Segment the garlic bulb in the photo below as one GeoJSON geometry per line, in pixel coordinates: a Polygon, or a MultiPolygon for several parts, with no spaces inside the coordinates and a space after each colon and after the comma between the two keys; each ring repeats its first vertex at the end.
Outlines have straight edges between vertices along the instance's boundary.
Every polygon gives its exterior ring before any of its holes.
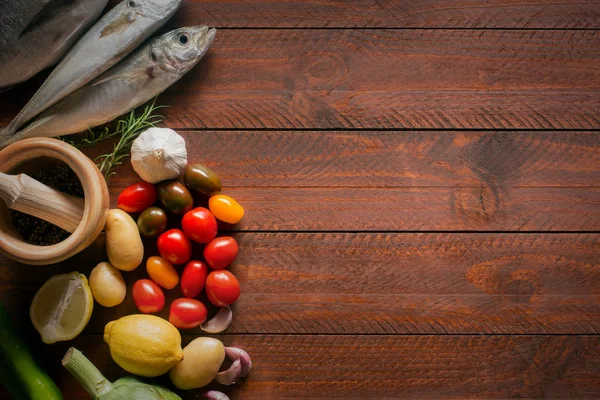
{"type": "Polygon", "coordinates": [[[145,181],[151,183],[156,183],[161,181],[178,177],[183,171],[187,164],[187,154],[185,140],[172,129],[152,127],[145,131],[133,142],[131,152],[131,161],[134,171],[145,181]]]}

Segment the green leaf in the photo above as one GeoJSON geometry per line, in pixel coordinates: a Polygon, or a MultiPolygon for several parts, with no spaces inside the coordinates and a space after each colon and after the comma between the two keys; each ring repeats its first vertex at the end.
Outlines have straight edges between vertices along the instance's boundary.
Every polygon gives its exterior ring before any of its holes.
{"type": "Polygon", "coordinates": [[[112,152],[97,157],[95,161],[98,167],[105,177],[107,179],[116,174],[115,169],[124,162],[128,155],[133,142],[142,132],[154,126],[162,121],[163,117],[155,112],[158,110],[169,106],[155,106],[156,98],[155,98],[145,106],[141,112],[133,110],[119,119],[112,130],[107,126],[88,130],[83,138],[77,142],[70,139],[61,137],[62,140],[80,149],[90,147],[104,140],[120,138],[114,145],[112,152]]]}

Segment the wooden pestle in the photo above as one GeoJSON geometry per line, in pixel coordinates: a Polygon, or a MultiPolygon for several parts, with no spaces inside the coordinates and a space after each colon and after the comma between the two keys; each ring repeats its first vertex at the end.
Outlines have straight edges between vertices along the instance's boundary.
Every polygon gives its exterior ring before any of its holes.
{"type": "Polygon", "coordinates": [[[0,172],[0,197],[6,204],[8,208],[22,212],[31,215],[49,222],[71,233],[74,232],[79,225],[83,217],[85,200],[59,191],[49,187],[25,174],[14,175],[10,175],[0,172]]]}

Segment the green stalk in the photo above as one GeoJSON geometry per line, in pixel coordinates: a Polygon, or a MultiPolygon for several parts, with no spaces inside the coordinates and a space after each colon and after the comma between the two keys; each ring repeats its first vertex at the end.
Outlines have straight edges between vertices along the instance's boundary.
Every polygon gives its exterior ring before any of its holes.
{"type": "Polygon", "coordinates": [[[4,358],[5,357],[0,357],[0,381],[5,390],[16,400],[28,400],[28,397],[25,392],[23,388],[19,382],[19,379],[14,372],[7,363],[4,358]]]}
{"type": "Polygon", "coordinates": [[[88,393],[95,399],[111,391],[112,389],[112,385],[95,366],[95,365],[86,358],[80,351],[75,348],[71,347],[67,352],[62,360],[62,364],[81,384],[88,393]]]}
{"type": "Polygon", "coordinates": [[[11,392],[15,392],[16,399],[20,395],[24,395],[27,400],[63,400],[62,394],[50,377],[42,370],[38,366],[19,334],[13,327],[9,317],[4,307],[0,304],[0,359],[2,359],[2,371],[8,371],[9,373],[0,375],[0,380],[11,392]],[[16,388],[15,384],[20,386],[20,390],[16,388]]]}

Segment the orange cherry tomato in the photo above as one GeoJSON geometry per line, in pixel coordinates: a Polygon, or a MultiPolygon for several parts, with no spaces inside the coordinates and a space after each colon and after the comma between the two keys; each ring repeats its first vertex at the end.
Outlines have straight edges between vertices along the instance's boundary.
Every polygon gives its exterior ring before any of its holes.
{"type": "Polygon", "coordinates": [[[156,256],[147,258],[146,266],[148,274],[153,281],[165,289],[172,289],[176,287],[179,282],[179,276],[173,265],[163,258],[156,256]]]}
{"type": "Polygon", "coordinates": [[[237,224],[242,218],[244,214],[244,210],[239,203],[229,196],[223,195],[214,195],[209,200],[209,208],[216,218],[224,222],[231,224],[237,224]]]}

